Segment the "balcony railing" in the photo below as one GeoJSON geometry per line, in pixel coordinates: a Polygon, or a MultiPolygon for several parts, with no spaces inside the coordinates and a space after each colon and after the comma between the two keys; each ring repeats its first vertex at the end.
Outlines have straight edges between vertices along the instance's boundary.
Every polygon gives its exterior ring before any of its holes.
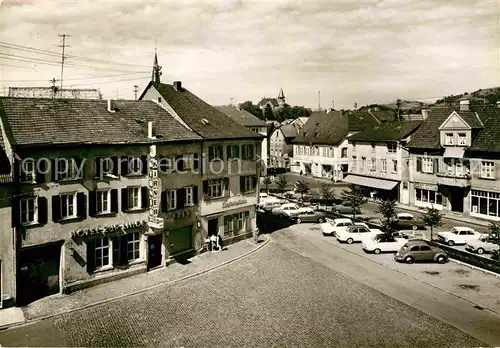
{"type": "Polygon", "coordinates": [[[439,178],[439,182],[437,183],[448,186],[462,187],[466,187],[471,185],[471,175],[468,173],[445,172],[444,172],[440,173],[436,173],[436,174],[439,178]]]}

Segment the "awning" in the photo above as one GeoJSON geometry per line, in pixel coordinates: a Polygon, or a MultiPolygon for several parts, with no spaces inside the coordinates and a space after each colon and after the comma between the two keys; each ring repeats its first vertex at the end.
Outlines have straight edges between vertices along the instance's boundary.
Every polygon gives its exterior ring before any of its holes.
{"type": "Polygon", "coordinates": [[[386,190],[391,190],[399,183],[396,181],[384,180],[375,178],[365,177],[350,174],[345,177],[343,181],[351,184],[376,188],[386,190]]]}
{"type": "Polygon", "coordinates": [[[456,147],[448,147],[447,149],[446,147],[443,157],[446,158],[463,158],[465,150],[464,148],[456,147]]]}

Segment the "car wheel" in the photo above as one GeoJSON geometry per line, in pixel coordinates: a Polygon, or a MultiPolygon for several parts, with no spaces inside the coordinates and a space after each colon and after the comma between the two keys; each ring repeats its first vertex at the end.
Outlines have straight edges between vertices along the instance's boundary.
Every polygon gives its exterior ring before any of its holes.
{"type": "Polygon", "coordinates": [[[346,242],[349,244],[351,244],[355,241],[351,238],[348,238],[346,242]]]}
{"type": "Polygon", "coordinates": [[[285,218],[285,216],[286,215],[282,214],[281,213],[280,218],[285,218]]]}
{"type": "Polygon", "coordinates": [[[378,255],[379,254],[381,253],[381,250],[377,248],[377,249],[374,250],[374,253],[378,255]]]}
{"type": "Polygon", "coordinates": [[[318,223],[322,223],[325,222],[324,218],[319,218],[318,221],[318,223]]]}
{"type": "Polygon", "coordinates": [[[413,257],[409,256],[408,256],[404,259],[407,264],[412,264],[414,261],[413,257]]]}
{"type": "Polygon", "coordinates": [[[478,248],[477,251],[478,254],[482,254],[486,251],[482,248],[478,248]]]}
{"type": "Polygon", "coordinates": [[[413,229],[414,231],[418,229],[418,226],[417,225],[413,225],[412,227],[412,231],[413,229]]]}
{"type": "Polygon", "coordinates": [[[300,224],[302,222],[300,218],[297,218],[296,222],[298,223],[296,224],[300,224]]]}
{"type": "Polygon", "coordinates": [[[446,258],[443,256],[441,255],[437,257],[437,261],[439,264],[443,264],[446,263],[446,258]]]}
{"type": "Polygon", "coordinates": [[[449,240],[447,244],[450,246],[454,246],[455,242],[453,240],[449,240]]]}

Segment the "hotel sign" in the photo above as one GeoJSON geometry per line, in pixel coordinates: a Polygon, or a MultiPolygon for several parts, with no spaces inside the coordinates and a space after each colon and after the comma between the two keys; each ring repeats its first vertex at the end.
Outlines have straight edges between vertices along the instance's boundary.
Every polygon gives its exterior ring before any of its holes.
{"type": "Polygon", "coordinates": [[[160,208],[161,194],[161,180],[158,176],[158,160],[156,156],[156,148],[150,150],[149,163],[149,178],[148,182],[149,196],[149,208],[148,223],[149,227],[156,229],[160,229],[164,228],[164,220],[158,217],[160,208]]]}
{"type": "Polygon", "coordinates": [[[414,186],[415,188],[427,190],[432,191],[438,191],[438,187],[437,185],[421,183],[415,183],[414,186]]]}
{"type": "Polygon", "coordinates": [[[230,201],[226,201],[222,204],[222,208],[224,209],[231,208],[237,206],[243,205],[248,203],[249,202],[245,199],[238,199],[240,200],[230,201]]]}
{"type": "Polygon", "coordinates": [[[110,233],[118,232],[119,231],[125,233],[127,229],[138,228],[146,225],[146,221],[134,221],[132,222],[128,222],[121,224],[117,224],[106,226],[100,226],[92,228],[79,229],[71,232],[71,238],[79,238],[98,235],[104,236],[110,233]]]}

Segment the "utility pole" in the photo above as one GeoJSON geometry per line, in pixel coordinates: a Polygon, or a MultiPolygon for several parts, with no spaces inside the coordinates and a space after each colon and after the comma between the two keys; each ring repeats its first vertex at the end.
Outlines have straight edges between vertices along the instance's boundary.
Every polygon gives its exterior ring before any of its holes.
{"type": "Polygon", "coordinates": [[[61,34],[58,36],[62,37],[62,45],[59,45],[59,47],[62,47],[61,66],[61,75],[60,79],[61,85],[61,91],[63,87],[63,75],[65,56],[65,47],[69,47],[71,46],[67,46],[65,42],[66,41],[66,37],[70,37],[70,35],[65,34],[61,34]]]}
{"type": "Polygon", "coordinates": [[[399,122],[400,120],[400,110],[401,100],[398,98],[396,102],[397,108],[397,118],[399,122]]]}
{"type": "Polygon", "coordinates": [[[137,101],[137,96],[139,89],[138,85],[134,85],[133,87],[134,87],[135,100],[137,101]]]}
{"type": "Polygon", "coordinates": [[[51,88],[53,92],[53,99],[55,96],[57,91],[56,82],[58,81],[60,81],[55,78],[51,79],[53,80],[49,80],[50,84],[51,82],[52,84],[51,88]]]}

